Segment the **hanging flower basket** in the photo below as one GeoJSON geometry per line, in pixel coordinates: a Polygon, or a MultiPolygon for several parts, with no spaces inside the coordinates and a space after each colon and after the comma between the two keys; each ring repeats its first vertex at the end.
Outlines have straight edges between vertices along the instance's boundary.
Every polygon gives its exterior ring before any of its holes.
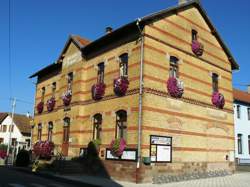
{"type": "Polygon", "coordinates": [[[72,91],[71,90],[67,90],[64,94],[63,92],[62,98],[64,106],[66,106],[70,105],[72,97],[72,91]]]}
{"type": "Polygon", "coordinates": [[[182,81],[174,77],[170,77],[167,82],[167,86],[168,92],[171,96],[177,98],[181,98],[184,92],[184,86],[182,81]]]}
{"type": "Polygon", "coordinates": [[[49,100],[48,99],[46,104],[48,112],[50,112],[54,109],[55,105],[56,102],[55,97],[51,97],[49,100]]]}
{"type": "Polygon", "coordinates": [[[114,157],[118,157],[122,156],[124,150],[126,146],[126,143],[124,139],[122,138],[118,138],[120,139],[115,139],[111,141],[110,145],[110,149],[111,153],[114,157]]]}
{"type": "Polygon", "coordinates": [[[220,93],[218,92],[214,92],[212,96],[212,101],[213,105],[214,105],[218,108],[223,109],[223,108],[225,104],[225,100],[224,96],[220,93]]]}
{"type": "Polygon", "coordinates": [[[204,48],[203,44],[202,44],[196,40],[193,40],[192,43],[192,49],[193,53],[197,56],[202,56],[204,49],[204,48]]]}
{"type": "Polygon", "coordinates": [[[43,159],[50,159],[53,153],[54,147],[54,143],[49,141],[39,141],[35,143],[33,147],[33,152],[35,155],[36,156],[43,159]]]}
{"type": "Polygon", "coordinates": [[[92,98],[95,100],[99,100],[102,99],[103,95],[104,97],[106,85],[103,83],[96,83],[98,84],[94,84],[91,89],[92,94],[92,98]]]}
{"type": "Polygon", "coordinates": [[[43,103],[42,101],[38,103],[37,106],[37,111],[39,114],[43,112],[44,105],[44,101],[43,103]]]}
{"type": "Polygon", "coordinates": [[[114,85],[114,93],[118,96],[124,96],[126,93],[128,88],[129,82],[127,78],[125,77],[121,77],[114,79],[114,80],[113,84],[114,83],[113,87],[114,85]]]}

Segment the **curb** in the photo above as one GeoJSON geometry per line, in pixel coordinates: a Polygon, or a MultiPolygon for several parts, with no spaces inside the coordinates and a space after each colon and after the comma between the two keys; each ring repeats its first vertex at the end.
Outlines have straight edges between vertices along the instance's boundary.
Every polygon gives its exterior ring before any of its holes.
{"type": "Polygon", "coordinates": [[[70,179],[54,175],[55,174],[44,173],[46,172],[41,172],[35,173],[27,169],[15,167],[7,167],[7,168],[22,172],[29,174],[38,176],[48,179],[52,179],[58,181],[56,182],[66,183],[70,185],[82,186],[95,187],[100,187],[100,186],[92,184],[87,183],[77,180],[70,179]]]}

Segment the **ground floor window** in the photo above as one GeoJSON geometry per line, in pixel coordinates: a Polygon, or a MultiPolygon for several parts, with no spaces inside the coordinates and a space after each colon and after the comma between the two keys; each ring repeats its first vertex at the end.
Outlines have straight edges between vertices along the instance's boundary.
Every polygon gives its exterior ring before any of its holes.
{"type": "Polygon", "coordinates": [[[238,134],[237,137],[238,142],[237,140],[238,143],[238,154],[242,154],[243,150],[242,149],[242,134],[238,134]]]}
{"type": "Polygon", "coordinates": [[[68,143],[69,139],[69,134],[70,122],[70,118],[65,118],[64,120],[63,135],[63,141],[64,143],[68,143]]]}

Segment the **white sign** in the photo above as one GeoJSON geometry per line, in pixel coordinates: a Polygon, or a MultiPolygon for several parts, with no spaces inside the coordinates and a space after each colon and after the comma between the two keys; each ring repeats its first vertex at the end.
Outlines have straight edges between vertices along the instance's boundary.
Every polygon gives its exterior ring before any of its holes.
{"type": "Polygon", "coordinates": [[[63,67],[68,67],[72,65],[77,62],[79,62],[82,58],[81,52],[79,51],[75,53],[69,56],[68,56],[63,59],[63,67]]]}
{"type": "Polygon", "coordinates": [[[171,160],[171,146],[164,146],[158,145],[157,148],[157,161],[160,162],[170,162],[171,160]]]}
{"type": "Polygon", "coordinates": [[[117,157],[114,157],[111,153],[111,151],[107,149],[106,152],[106,157],[107,159],[111,159],[118,160],[118,159],[123,160],[128,160],[135,161],[136,159],[136,150],[124,150],[123,154],[122,154],[121,158],[117,157]]]}
{"type": "Polygon", "coordinates": [[[160,145],[158,144],[163,145],[171,145],[171,138],[169,137],[153,136],[151,136],[151,144],[155,144],[160,145]]]}

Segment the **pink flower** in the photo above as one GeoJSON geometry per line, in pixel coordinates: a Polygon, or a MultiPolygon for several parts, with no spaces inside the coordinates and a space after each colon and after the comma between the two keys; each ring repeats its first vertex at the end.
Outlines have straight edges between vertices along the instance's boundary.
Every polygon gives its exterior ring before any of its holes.
{"type": "Polygon", "coordinates": [[[95,100],[99,100],[102,99],[103,95],[104,97],[106,85],[103,83],[96,83],[98,84],[94,84],[91,89],[92,94],[92,98],[95,100]]]}
{"type": "Polygon", "coordinates": [[[198,56],[202,56],[204,50],[204,46],[199,42],[197,40],[193,40],[192,43],[192,50],[194,54],[198,56]]]}
{"type": "Polygon", "coordinates": [[[0,157],[1,159],[5,159],[7,155],[7,152],[4,150],[0,150],[0,157]]]}
{"type": "Polygon", "coordinates": [[[171,96],[177,98],[181,98],[184,92],[183,83],[174,77],[170,77],[167,82],[167,86],[168,92],[171,96]]]}
{"type": "Polygon", "coordinates": [[[33,147],[33,151],[35,155],[40,157],[41,158],[47,159],[51,157],[53,152],[54,147],[54,143],[53,142],[45,141],[39,141],[35,143],[33,147]]]}
{"type": "Polygon", "coordinates": [[[51,97],[49,100],[48,99],[46,104],[48,112],[51,112],[54,108],[56,101],[54,97],[51,97]]]}
{"type": "Polygon", "coordinates": [[[39,114],[43,112],[44,104],[44,102],[42,101],[38,103],[37,106],[37,110],[39,114]]]}
{"type": "Polygon", "coordinates": [[[123,77],[119,77],[113,80],[115,81],[113,82],[114,86],[114,93],[118,96],[124,96],[126,93],[128,88],[129,82],[127,78],[123,77]]]}
{"type": "Polygon", "coordinates": [[[213,105],[214,105],[218,108],[223,109],[224,105],[225,105],[225,101],[224,97],[221,93],[217,92],[214,92],[212,96],[212,100],[211,98],[213,105]]]}
{"type": "Polygon", "coordinates": [[[72,91],[71,90],[67,90],[64,94],[63,92],[62,99],[65,106],[66,106],[70,105],[72,97],[72,91]]]}
{"type": "Polygon", "coordinates": [[[118,139],[115,139],[111,141],[110,146],[111,154],[116,157],[118,157],[122,156],[124,149],[125,151],[126,145],[126,141],[122,138],[118,139]]]}

